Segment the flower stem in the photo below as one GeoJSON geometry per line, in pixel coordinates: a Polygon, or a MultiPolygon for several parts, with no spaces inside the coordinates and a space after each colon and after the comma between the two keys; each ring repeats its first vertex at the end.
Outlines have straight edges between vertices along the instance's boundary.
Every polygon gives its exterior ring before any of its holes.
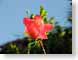
{"type": "Polygon", "coordinates": [[[46,53],[42,40],[40,40],[40,44],[43,50],[44,54],[46,54],[46,53]]]}

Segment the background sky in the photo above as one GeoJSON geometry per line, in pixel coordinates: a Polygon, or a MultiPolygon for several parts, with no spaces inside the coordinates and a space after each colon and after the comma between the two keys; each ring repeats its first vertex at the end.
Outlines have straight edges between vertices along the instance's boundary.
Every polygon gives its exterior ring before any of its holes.
{"type": "Polygon", "coordinates": [[[40,5],[43,5],[45,9],[46,9],[48,13],[48,17],[49,17],[53,16],[55,20],[55,21],[59,21],[60,23],[60,25],[64,26],[68,26],[66,27],[70,26],[70,24],[66,21],[68,16],[68,12],[70,7],[70,2],[67,0],[0,0],[0,45],[1,45],[7,42],[14,40],[18,38],[22,38],[23,37],[24,27],[23,22],[22,22],[25,15],[26,17],[26,13],[25,13],[27,9],[30,10],[30,14],[33,13],[38,14],[39,13],[39,9],[40,5]],[[64,22],[67,22],[65,25],[64,24],[64,22]]]}

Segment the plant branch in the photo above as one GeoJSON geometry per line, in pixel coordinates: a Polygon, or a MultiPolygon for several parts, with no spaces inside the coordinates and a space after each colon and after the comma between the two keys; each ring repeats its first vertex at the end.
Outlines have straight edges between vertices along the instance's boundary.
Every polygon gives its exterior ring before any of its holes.
{"type": "Polygon", "coordinates": [[[40,44],[43,50],[44,54],[46,54],[46,53],[42,40],[40,40],[40,44]]]}

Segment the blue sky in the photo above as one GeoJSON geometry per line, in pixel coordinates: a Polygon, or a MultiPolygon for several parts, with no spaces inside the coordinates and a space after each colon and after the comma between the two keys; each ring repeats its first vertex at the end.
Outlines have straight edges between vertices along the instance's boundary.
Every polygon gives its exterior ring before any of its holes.
{"type": "MultiPolygon", "coordinates": [[[[23,36],[24,26],[22,22],[24,16],[26,16],[26,13],[25,13],[27,9],[30,10],[30,14],[33,13],[38,14],[39,13],[39,9],[40,5],[43,5],[45,9],[46,9],[48,13],[48,17],[49,17],[53,16],[55,20],[55,21],[59,21],[62,26],[64,26],[64,21],[65,22],[68,22],[66,21],[68,14],[69,7],[68,9],[69,6],[70,8],[70,4],[68,3],[71,3],[67,0],[0,0],[0,45],[1,45],[7,42],[14,40],[19,37],[20,38],[24,37],[23,36]],[[17,35],[18,35],[18,37],[14,36],[17,35]]],[[[68,23],[66,24],[65,25],[66,26],[71,25],[68,23]]]]}

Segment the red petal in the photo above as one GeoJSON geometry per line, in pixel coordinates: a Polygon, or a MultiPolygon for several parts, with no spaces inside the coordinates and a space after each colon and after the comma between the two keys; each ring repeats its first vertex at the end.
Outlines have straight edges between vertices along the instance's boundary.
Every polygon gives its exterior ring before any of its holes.
{"type": "Polygon", "coordinates": [[[44,32],[48,32],[53,28],[52,24],[44,24],[44,32]]]}
{"type": "Polygon", "coordinates": [[[23,24],[26,24],[27,19],[28,20],[32,20],[29,18],[24,18],[23,20],[23,24]]]}
{"type": "Polygon", "coordinates": [[[39,32],[34,26],[33,29],[32,27],[30,31],[29,29],[29,33],[32,38],[37,38],[38,34],[39,36],[39,32]]]}
{"type": "Polygon", "coordinates": [[[42,20],[42,17],[40,16],[36,16],[35,15],[34,20],[42,20]]]}
{"type": "Polygon", "coordinates": [[[42,39],[48,39],[47,35],[43,34],[42,32],[37,38],[42,39]]]}

